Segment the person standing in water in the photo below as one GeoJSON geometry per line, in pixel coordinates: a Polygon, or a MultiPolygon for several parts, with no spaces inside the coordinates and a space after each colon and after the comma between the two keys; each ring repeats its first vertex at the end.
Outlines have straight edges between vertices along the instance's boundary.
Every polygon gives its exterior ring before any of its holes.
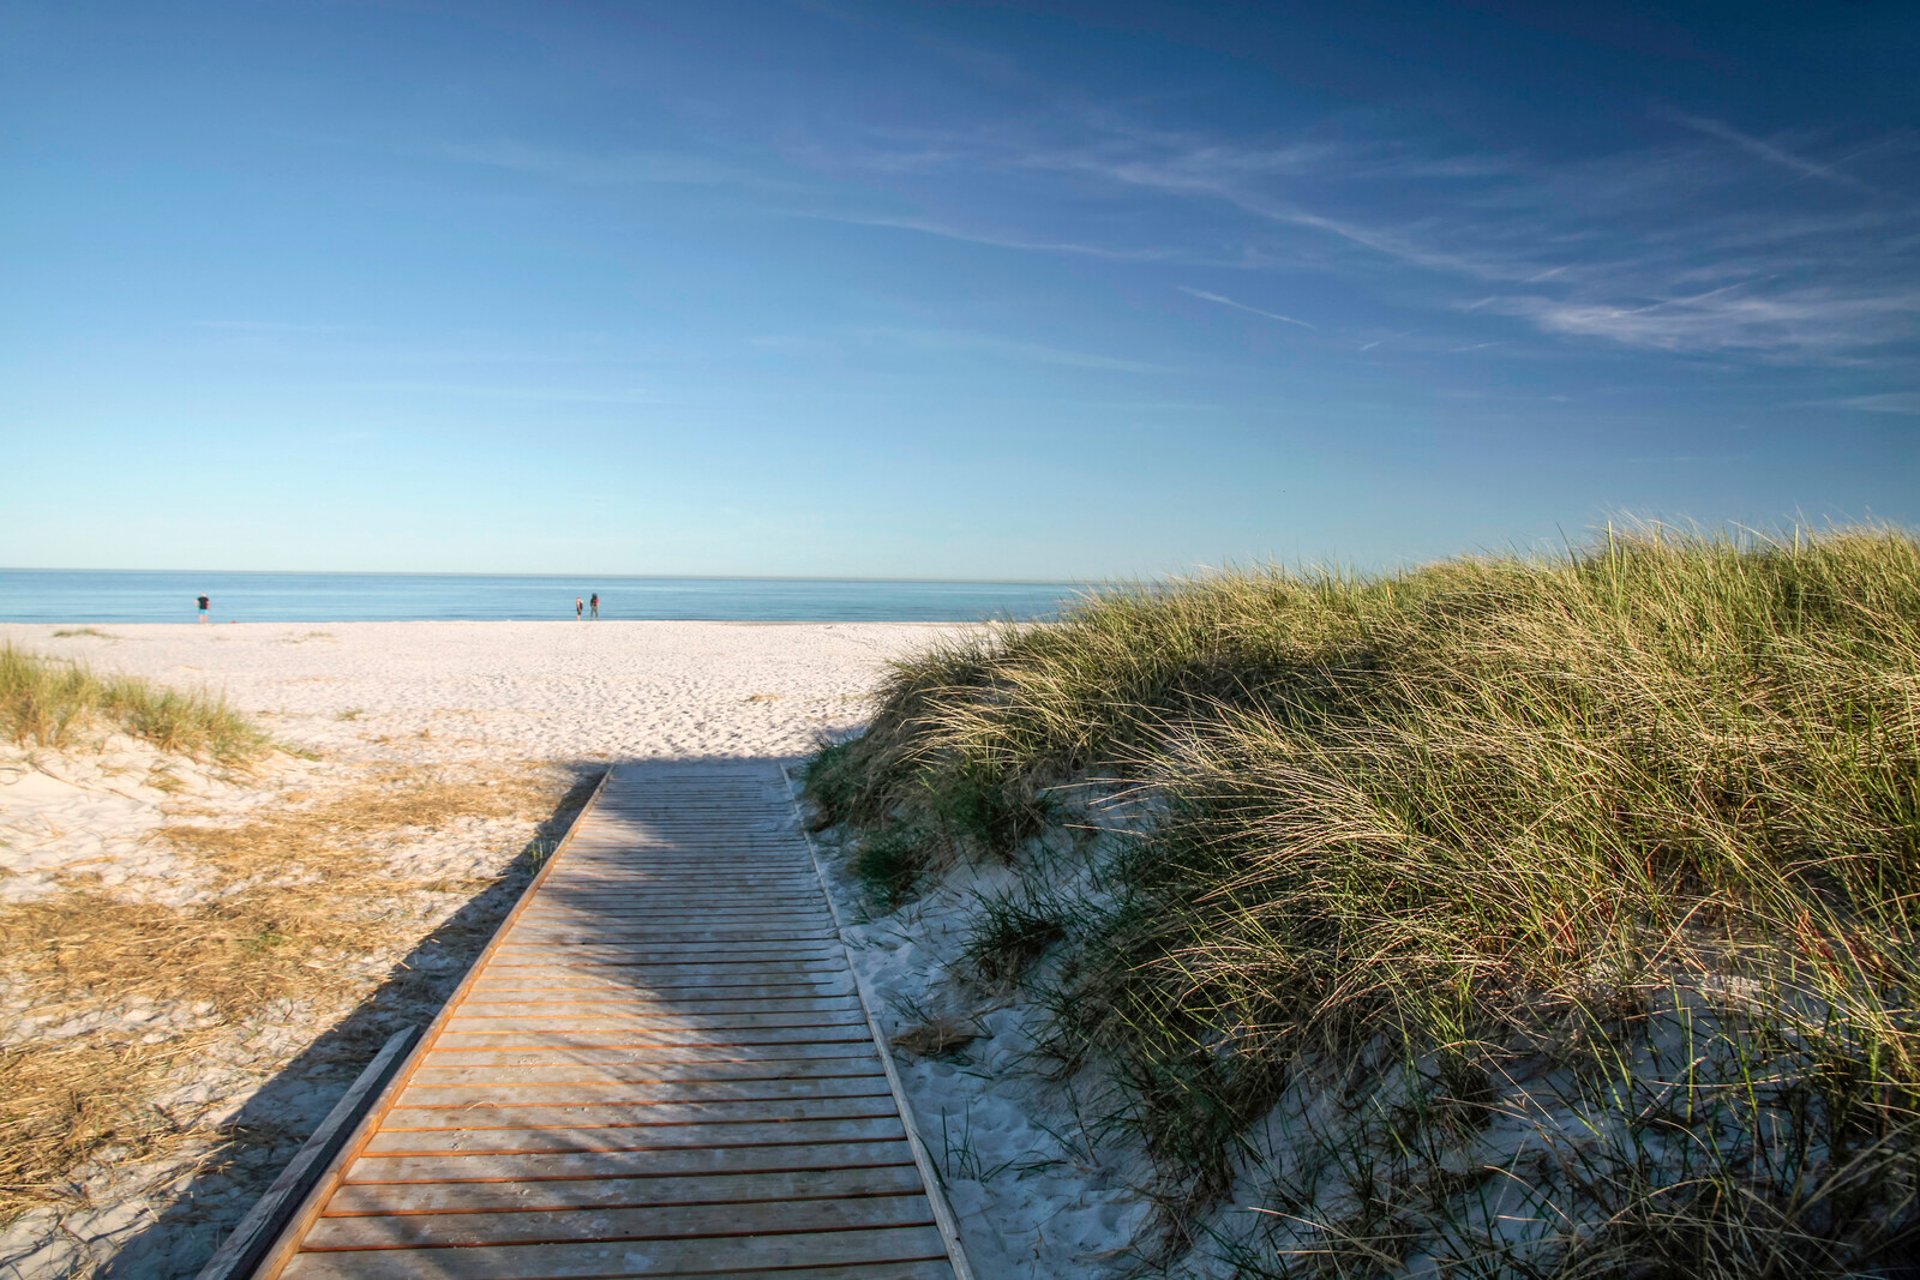
{"type": "Polygon", "coordinates": [[[600,599],[597,593],[592,594],[589,601],[590,613],[593,619],[597,620],[599,616],[600,599]]]}
{"type": "Polygon", "coordinates": [[[576,609],[576,619],[583,619],[584,615],[584,605],[581,598],[576,597],[575,605],[576,609]]]}
{"type": "Polygon", "coordinates": [[[210,598],[207,594],[203,593],[197,596],[198,620],[202,625],[210,622],[210,598]]]}

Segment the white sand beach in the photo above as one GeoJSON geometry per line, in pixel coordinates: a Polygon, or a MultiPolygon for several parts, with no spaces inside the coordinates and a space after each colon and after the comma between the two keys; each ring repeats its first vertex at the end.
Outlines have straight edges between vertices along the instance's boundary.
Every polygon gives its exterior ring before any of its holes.
{"type": "MultiPolygon", "coordinates": [[[[562,796],[616,758],[722,756],[801,757],[819,735],[853,727],[884,661],[933,639],[944,627],[926,624],[502,623],[343,624],[0,626],[0,642],[177,687],[221,692],[288,748],[244,776],[169,756],[123,735],[105,734],[60,751],[6,744],[0,752],[0,925],[11,930],[0,983],[0,1049],[31,1066],[72,1048],[75,1063],[141,1062],[154,1073],[140,1104],[142,1140],[108,1141],[33,1193],[37,1202],[0,1232],[0,1277],[192,1275],[393,1027],[427,1019],[523,880],[499,879],[554,820],[562,796]],[[112,940],[86,928],[121,908],[194,922],[213,898],[245,906],[249,895],[297,888],[324,904],[329,876],[347,876],[341,907],[371,912],[321,981],[257,1005],[190,996],[138,972],[143,956],[79,976],[112,940]],[[392,796],[435,798],[441,816],[356,824],[353,809],[392,796]],[[257,846],[298,836],[309,862],[284,873],[257,846]],[[332,822],[316,840],[296,820],[317,812],[332,822]],[[374,872],[404,877],[370,891],[356,877],[374,872]],[[50,919],[72,935],[43,955],[50,919]]],[[[263,928],[269,946],[299,921],[263,928]]]]}

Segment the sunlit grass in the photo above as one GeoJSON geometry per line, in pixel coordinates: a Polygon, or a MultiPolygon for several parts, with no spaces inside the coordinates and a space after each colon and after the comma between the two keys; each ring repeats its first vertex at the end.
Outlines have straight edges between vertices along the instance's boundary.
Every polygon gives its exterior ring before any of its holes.
{"type": "MultiPolygon", "coordinates": [[[[1056,1049],[1069,1063],[1098,1062],[1126,1085],[1120,1108],[1161,1160],[1171,1204],[1191,1207],[1246,1173],[1247,1126],[1307,1106],[1304,1082],[1344,1063],[1348,1115],[1300,1130],[1319,1161],[1268,1169],[1269,1230],[1235,1243],[1248,1274],[1358,1273],[1422,1252],[1475,1269],[1546,1274],[1844,1272],[1890,1256],[1914,1221],[1920,1097],[1920,545],[1880,528],[1739,541],[1652,529],[1555,560],[1475,557],[1376,578],[1270,569],[1100,594],[1055,626],[997,628],[894,665],[867,735],[822,757],[809,782],[822,816],[857,828],[856,849],[886,846],[891,883],[915,885],[958,857],[1019,857],[1077,784],[1096,778],[1141,789],[1155,820],[1111,846],[1120,892],[1055,969],[1056,1049]]],[[[1011,918],[983,922],[979,955],[1015,972],[1060,939],[1011,918]]]]}
{"type": "Polygon", "coordinates": [[[270,749],[270,739],[258,726],[216,694],[169,689],[132,676],[96,674],[87,666],[29,653],[8,642],[0,645],[0,730],[18,745],[61,749],[73,745],[80,735],[104,725],[149,741],[161,749],[232,765],[246,764],[270,749]]]}

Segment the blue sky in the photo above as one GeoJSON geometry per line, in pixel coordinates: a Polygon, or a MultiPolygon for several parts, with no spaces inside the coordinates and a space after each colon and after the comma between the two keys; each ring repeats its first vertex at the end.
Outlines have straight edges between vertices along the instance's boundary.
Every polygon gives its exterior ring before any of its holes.
{"type": "Polygon", "coordinates": [[[1117,577],[1271,558],[1383,565],[1561,540],[1624,514],[1722,523],[1920,518],[1920,13],[1910,5],[1728,6],[553,3],[0,4],[0,425],[8,439],[0,563],[14,566],[1065,577],[1117,577]]]}

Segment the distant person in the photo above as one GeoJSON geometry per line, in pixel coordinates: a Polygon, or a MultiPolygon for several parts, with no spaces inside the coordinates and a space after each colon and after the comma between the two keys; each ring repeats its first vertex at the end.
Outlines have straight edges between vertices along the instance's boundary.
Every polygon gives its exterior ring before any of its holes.
{"type": "Polygon", "coordinates": [[[576,609],[576,619],[582,619],[584,615],[584,608],[583,601],[578,597],[576,597],[575,605],[576,609]]]}
{"type": "Polygon", "coordinates": [[[600,603],[600,599],[596,592],[590,597],[589,604],[592,618],[597,620],[599,616],[600,603]]]}
{"type": "Polygon", "coordinates": [[[204,593],[197,596],[198,620],[202,625],[210,622],[210,597],[204,593]]]}

